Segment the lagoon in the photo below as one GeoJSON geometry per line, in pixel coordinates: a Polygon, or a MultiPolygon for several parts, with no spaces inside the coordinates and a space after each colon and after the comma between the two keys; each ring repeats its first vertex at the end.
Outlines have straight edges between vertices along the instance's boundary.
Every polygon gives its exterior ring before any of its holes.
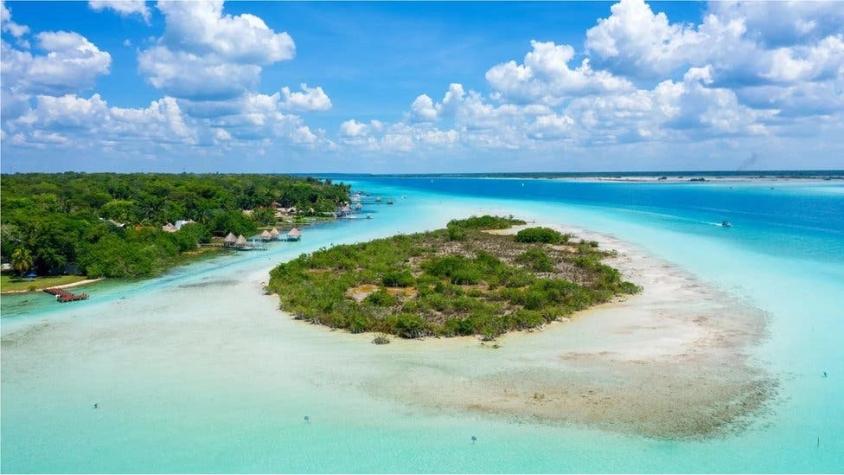
{"type": "MultiPolygon", "coordinates": [[[[130,284],[104,284],[91,289],[92,300],[61,306],[40,295],[2,298],[2,471],[142,472],[564,472],[673,472],[841,472],[844,465],[844,345],[844,185],[838,182],[752,180],[720,183],[609,183],[542,179],[336,176],[356,188],[396,199],[394,205],[367,205],[374,219],[341,221],[307,229],[301,242],[276,244],[268,251],[227,256],[180,268],[158,278],[130,284]],[[430,356],[431,371],[451,371],[448,349],[433,342],[395,342],[380,348],[365,338],[296,322],[277,310],[277,298],[262,294],[268,271],[279,262],[320,247],[442,227],[449,219],[484,213],[511,214],[539,222],[581,227],[628,242],[765,314],[765,338],[750,349],[753,361],[778,380],[776,395],[743,429],[706,439],[684,440],[645,437],[580,425],[551,424],[413,404],[387,396],[374,381],[396,380],[419,373],[419,355],[430,356]],[[734,224],[729,230],[716,225],[726,219],[734,224]]],[[[461,356],[481,374],[497,353],[465,339],[461,356]]],[[[533,334],[503,345],[502,351],[529,350],[533,334]]]]}

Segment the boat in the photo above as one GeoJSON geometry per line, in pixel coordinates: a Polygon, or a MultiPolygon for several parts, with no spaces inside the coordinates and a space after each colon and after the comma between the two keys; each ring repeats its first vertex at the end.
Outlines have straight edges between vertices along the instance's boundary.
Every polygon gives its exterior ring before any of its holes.
{"type": "Polygon", "coordinates": [[[732,227],[732,225],[729,221],[725,220],[720,223],[721,227],[728,228],[732,227]]]}

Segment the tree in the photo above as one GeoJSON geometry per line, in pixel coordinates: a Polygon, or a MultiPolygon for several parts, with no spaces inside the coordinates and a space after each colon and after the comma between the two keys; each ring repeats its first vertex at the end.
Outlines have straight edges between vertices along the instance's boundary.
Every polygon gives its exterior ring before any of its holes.
{"type": "Polygon", "coordinates": [[[32,255],[28,249],[19,246],[13,253],[11,259],[13,268],[21,275],[25,274],[32,267],[33,261],[32,255]]]}

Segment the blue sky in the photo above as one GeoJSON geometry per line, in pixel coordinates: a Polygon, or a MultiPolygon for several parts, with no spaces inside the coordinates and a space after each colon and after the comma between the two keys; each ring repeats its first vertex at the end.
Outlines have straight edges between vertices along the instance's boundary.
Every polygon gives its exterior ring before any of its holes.
{"type": "Polygon", "coordinates": [[[844,3],[647,3],[640,1],[573,3],[386,3],[154,2],[96,0],[89,2],[5,2],[3,6],[2,171],[41,170],[340,172],[554,171],[785,168],[844,168],[844,3]]]}

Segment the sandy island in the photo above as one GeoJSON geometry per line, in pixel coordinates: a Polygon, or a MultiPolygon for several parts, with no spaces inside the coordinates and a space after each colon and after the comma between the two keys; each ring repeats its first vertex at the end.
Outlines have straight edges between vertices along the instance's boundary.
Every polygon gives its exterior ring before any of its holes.
{"type": "MultiPolygon", "coordinates": [[[[397,374],[392,374],[368,383],[371,393],[437,409],[465,410],[536,422],[578,424],[659,438],[702,438],[744,428],[752,414],[759,412],[775,390],[775,381],[750,360],[746,351],[764,335],[765,318],[764,314],[702,284],[680,270],[616,239],[578,229],[550,226],[586,239],[598,241],[603,249],[615,249],[619,255],[604,261],[622,272],[627,279],[645,288],[641,294],[583,311],[566,321],[553,323],[538,331],[517,333],[499,337],[500,348],[487,351],[489,360],[471,368],[460,354],[465,344],[448,339],[393,343],[420,356],[427,350],[435,350],[436,356],[426,361],[408,361],[397,374]]],[[[520,226],[500,232],[516,233],[520,226]]]]}

